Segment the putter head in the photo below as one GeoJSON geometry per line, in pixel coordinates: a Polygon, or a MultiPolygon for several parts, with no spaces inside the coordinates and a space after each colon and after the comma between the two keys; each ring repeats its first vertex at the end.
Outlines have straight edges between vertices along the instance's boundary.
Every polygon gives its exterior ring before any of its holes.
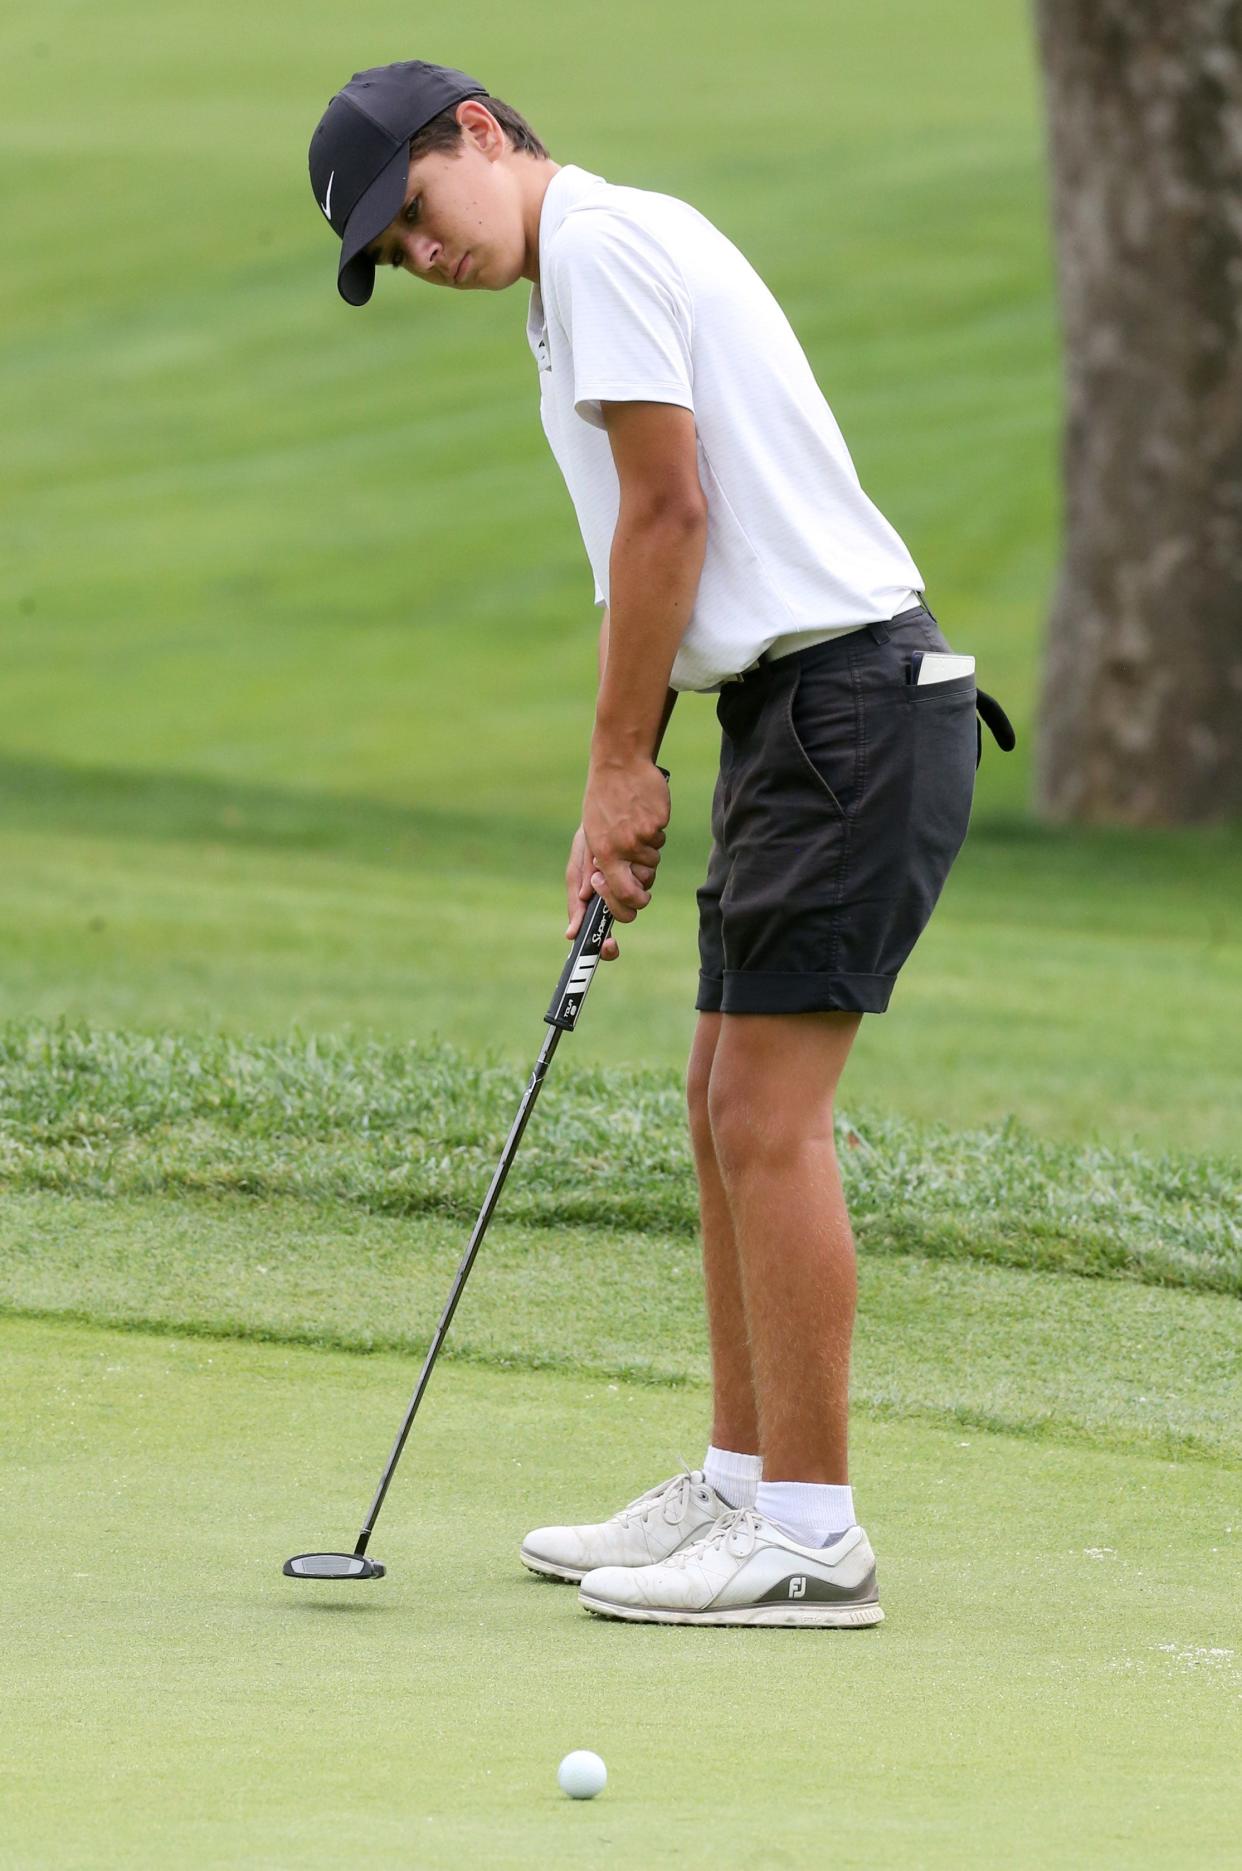
{"type": "Polygon", "coordinates": [[[282,1569],[284,1574],[292,1577],[325,1580],[357,1580],[378,1578],[385,1576],[385,1567],[377,1561],[356,1553],[324,1553],[320,1552],[294,1556],[286,1561],[282,1569]]]}

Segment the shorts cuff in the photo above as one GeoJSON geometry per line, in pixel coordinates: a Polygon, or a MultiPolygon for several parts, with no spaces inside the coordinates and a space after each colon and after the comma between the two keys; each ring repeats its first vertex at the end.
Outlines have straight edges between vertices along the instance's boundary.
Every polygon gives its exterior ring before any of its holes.
{"type": "Polygon", "coordinates": [[[721,977],[708,976],[700,972],[698,993],[695,1004],[696,1011],[719,1012],[721,1008],[723,981],[721,977]]]}
{"type": "Polygon", "coordinates": [[[717,989],[715,1004],[705,1007],[702,988],[697,1006],[702,1010],[741,1014],[752,1013],[780,1014],[823,1011],[886,1012],[896,977],[870,974],[819,974],[726,970],[722,982],[707,983],[717,989]]]}

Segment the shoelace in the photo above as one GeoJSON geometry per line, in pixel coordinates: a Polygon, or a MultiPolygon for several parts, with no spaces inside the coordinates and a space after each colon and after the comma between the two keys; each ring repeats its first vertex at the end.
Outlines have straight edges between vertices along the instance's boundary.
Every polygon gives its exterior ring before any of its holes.
{"type": "Polygon", "coordinates": [[[614,1519],[624,1523],[634,1518],[645,1518],[658,1510],[662,1511],[671,1525],[684,1517],[692,1491],[703,1486],[701,1478],[696,1483],[695,1472],[684,1466],[679,1474],[639,1496],[615,1515],[614,1519]]]}
{"type": "Polygon", "coordinates": [[[722,1549],[725,1544],[736,1538],[744,1542],[741,1548],[743,1554],[752,1550],[761,1530],[761,1518],[751,1509],[731,1510],[719,1517],[710,1532],[673,1554],[663,1564],[680,1568],[691,1560],[697,1561],[711,1549],[722,1549]]]}

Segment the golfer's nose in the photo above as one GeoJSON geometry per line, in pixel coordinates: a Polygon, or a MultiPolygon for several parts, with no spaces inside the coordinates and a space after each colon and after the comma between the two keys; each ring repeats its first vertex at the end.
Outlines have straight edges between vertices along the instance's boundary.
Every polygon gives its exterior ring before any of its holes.
{"type": "Polygon", "coordinates": [[[402,239],[410,266],[422,278],[435,278],[442,269],[443,261],[443,243],[421,234],[416,230],[411,230],[402,239]]]}

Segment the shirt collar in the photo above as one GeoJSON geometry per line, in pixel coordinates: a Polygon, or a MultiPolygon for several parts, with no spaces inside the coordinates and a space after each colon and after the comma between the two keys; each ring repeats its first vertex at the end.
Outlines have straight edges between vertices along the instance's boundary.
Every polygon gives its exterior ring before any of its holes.
{"type": "MultiPolygon", "coordinates": [[[[573,163],[562,165],[552,177],[545,191],[541,209],[538,238],[540,280],[544,279],[547,250],[553,236],[570,210],[606,179],[600,175],[573,163]]],[[[537,350],[537,343],[546,323],[540,284],[532,282],[527,331],[532,350],[537,350]]]]}
{"type": "Polygon", "coordinates": [[[576,164],[567,164],[561,166],[551,179],[545,192],[542,205],[539,231],[540,275],[542,279],[547,247],[568,212],[589,192],[604,181],[603,177],[576,164]]]}

